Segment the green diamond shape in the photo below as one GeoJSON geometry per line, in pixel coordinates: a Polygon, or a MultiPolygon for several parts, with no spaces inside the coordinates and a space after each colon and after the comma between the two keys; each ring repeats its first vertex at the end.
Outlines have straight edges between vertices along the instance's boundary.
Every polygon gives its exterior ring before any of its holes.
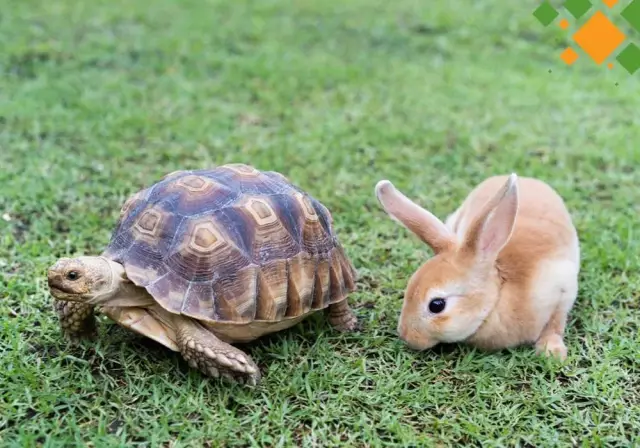
{"type": "Polygon", "coordinates": [[[559,14],[554,8],[548,1],[544,1],[533,13],[533,14],[538,20],[542,25],[547,26],[554,21],[559,14]]]}
{"type": "Polygon", "coordinates": [[[621,15],[636,31],[640,32],[640,0],[633,0],[621,13],[621,15]]]}
{"type": "Polygon", "coordinates": [[[616,59],[622,66],[624,68],[632,75],[640,68],[640,48],[633,43],[629,43],[618,55],[616,59]]]}
{"type": "Polygon", "coordinates": [[[564,4],[564,8],[567,9],[577,20],[581,17],[590,9],[592,5],[589,0],[566,0],[564,4]]]}

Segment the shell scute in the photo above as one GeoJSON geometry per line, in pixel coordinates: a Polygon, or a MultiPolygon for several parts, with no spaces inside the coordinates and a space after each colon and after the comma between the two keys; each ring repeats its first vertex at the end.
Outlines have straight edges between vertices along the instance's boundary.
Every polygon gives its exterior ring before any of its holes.
{"type": "Polygon", "coordinates": [[[245,198],[234,207],[243,215],[242,221],[246,222],[246,231],[253,234],[251,238],[251,244],[248,248],[248,255],[254,263],[262,265],[272,259],[287,259],[297,254],[300,250],[299,245],[284,225],[272,205],[269,197],[245,196],[245,198]]]}
{"type": "Polygon", "coordinates": [[[255,265],[250,265],[243,269],[230,273],[226,276],[222,276],[213,284],[213,288],[215,299],[215,308],[214,319],[220,321],[249,322],[255,319],[257,304],[257,284],[259,267],[255,265]]]}
{"type": "Polygon", "coordinates": [[[194,172],[186,172],[174,176],[156,185],[149,198],[149,202],[161,202],[165,204],[165,208],[183,216],[215,212],[228,206],[238,199],[240,193],[208,176],[194,172]]]}
{"type": "MultiPolygon", "coordinates": [[[[133,266],[133,269],[148,271],[145,275],[136,275],[140,279],[148,277],[153,280],[154,273],[164,274],[163,269],[164,260],[172,245],[176,231],[182,218],[166,210],[162,205],[150,205],[145,203],[128,213],[124,218],[126,222],[117,229],[108,247],[103,255],[111,258],[115,261],[127,266],[133,266]]],[[[136,285],[145,286],[148,282],[136,281],[136,285]]]]}
{"type": "Polygon", "coordinates": [[[317,259],[305,253],[301,253],[289,260],[288,271],[289,271],[287,288],[288,306],[286,313],[286,317],[295,317],[309,312],[312,306],[314,295],[315,280],[317,265],[317,259]]]}
{"type": "MultiPolygon", "coordinates": [[[[179,314],[181,311],[185,293],[189,289],[190,283],[174,272],[168,271],[163,275],[156,278],[153,282],[149,283],[145,286],[147,290],[163,308],[173,313],[179,314]]],[[[131,279],[130,271],[135,270],[135,265],[131,265],[127,270],[127,274],[131,279]]]]}
{"type": "Polygon", "coordinates": [[[332,303],[340,301],[346,297],[347,291],[343,274],[343,269],[340,254],[333,248],[330,258],[330,265],[329,269],[330,273],[330,302],[332,303]]]}
{"type": "Polygon", "coordinates": [[[237,248],[232,240],[221,227],[213,215],[205,215],[194,218],[186,218],[178,231],[174,240],[174,247],[170,250],[166,259],[166,264],[169,269],[177,273],[183,278],[189,281],[199,282],[206,281],[213,281],[216,277],[225,276],[234,271],[245,267],[250,263],[242,251],[237,248]]]}
{"type": "Polygon", "coordinates": [[[271,261],[261,266],[258,276],[258,290],[261,298],[257,302],[256,319],[273,321],[282,319],[287,311],[288,301],[288,268],[286,259],[280,259],[271,261]]]}
{"type": "Polygon", "coordinates": [[[335,242],[328,225],[328,219],[325,214],[320,211],[307,196],[297,192],[294,196],[298,202],[300,211],[299,218],[301,221],[301,244],[304,250],[309,253],[315,255],[327,255],[335,245],[335,242]]]}
{"type": "Polygon", "coordinates": [[[313,298],[311,306],[311,309],[316,310],[325,308],[330,302],[330,264],[328,258],[322,257],[318,261],[316,269],[313,298]]]}
{"type": "Polygon", "coordinates": [[[304,223],[304,220],[300,218],[300,210],[298,202],[292,195],[280,193],[269,197],[271,205],[280,220],[281,225],[285,228],[291,237],[302,251],[302,231],[304,223]]]}
{"type": "Polygon", "coordinates": [[[216,312],[215,303],[215,298],[213,290],[213,284],[210,282],[204,282],[198,283],[192,282],[189,287],[182,304],[181,313],[188,316],[198,319],[202,319],[204,315],[213,321],[216,312]]]}
{"type": "Polygon", "coordinates": [[[244,194],[253,196],[258,195],[268,196],[280,193],[288,190],[287,185],[280,179],[273,178],[254,168],[248,165],[240,164],[229,164],[221,167],[214,172],[210,173],[210,177],[220,183],[227,186],[232,190],[244,194]]]}

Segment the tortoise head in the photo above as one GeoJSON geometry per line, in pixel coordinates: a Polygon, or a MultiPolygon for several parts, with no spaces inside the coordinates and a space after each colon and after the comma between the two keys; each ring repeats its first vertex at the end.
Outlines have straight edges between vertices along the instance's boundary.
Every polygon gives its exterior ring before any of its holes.
{"type": "Polygon", "coordinates": [[[117,289],[114,280],[114,273],[112,267],[112,262],[103,257],[80,257],[76,258],[61,258],[48,269],[48,284],[50,292],[56,299],[65,301],[95,303],[100,302],[114,294],[117,289]]]}

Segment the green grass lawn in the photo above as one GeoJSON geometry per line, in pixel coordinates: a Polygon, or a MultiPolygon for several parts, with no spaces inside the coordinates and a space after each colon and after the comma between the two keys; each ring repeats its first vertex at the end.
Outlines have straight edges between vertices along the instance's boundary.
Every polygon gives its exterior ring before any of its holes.
{"type": "Polygon", "coordinates": [[[597,66],[583,56],[570,69],[558,59],[567,42],[557,24],[545,30],[531,15],[537,1],[464,0],[447,2],[365,0],[91,1],[0,1],[0,333],[0,445],[5,446],[323,446],[421,446],[483,442],[488,446],[628,446],[640,443],[640,185],[640,74],[597,66]],[[99,253],[106,245],[125,197],[173,170],[209,167],[227,162],[240,162],[283,173],[329,207],[345,248],[359,271],[359,291],[350,297],[364,330],[347,336],[336,333],[317,315],[292,329],[260,340],[246,347],[263,371],[263,382],[254,390],[209,380],[188,366],[179,355],[104,321],[97,341],[73,348],[62,339],[46,288],[45,269],[60,256],[99,253]],[[385,177],[444,219],[475,184],[488,175],[511,172],[546,179],[567,199],[582,241],[583,264],[579,297],[567,327],[568,362],[563,367],[538,357],[530,347],[485,354],[461,345],[413,353],[398,340],[395,331],[407,278],[431,252],[382,212],[372,192],[376,182],[385,177]]]}

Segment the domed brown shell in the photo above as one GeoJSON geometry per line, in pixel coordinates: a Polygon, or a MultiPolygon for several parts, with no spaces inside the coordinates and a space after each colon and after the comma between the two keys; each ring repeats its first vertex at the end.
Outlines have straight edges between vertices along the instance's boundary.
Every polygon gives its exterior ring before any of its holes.
{"type": "Polygon", "coordinates": [[[103,255],[124,265],[128,277],[135,284],[146,289],[164,309],[201,320],[230,322],[275,321],[299,316],[345,299],[348,293],[355,289],[355,270],[347,257],[334,232],[330,212],[321,203],[289,182],[283,175],[275,172],[261,172],[247,165],[231,164],[208,170],[181,171],[170,173],[156,184],[133,195],[125,202],[111,240],[103,255]]]}

